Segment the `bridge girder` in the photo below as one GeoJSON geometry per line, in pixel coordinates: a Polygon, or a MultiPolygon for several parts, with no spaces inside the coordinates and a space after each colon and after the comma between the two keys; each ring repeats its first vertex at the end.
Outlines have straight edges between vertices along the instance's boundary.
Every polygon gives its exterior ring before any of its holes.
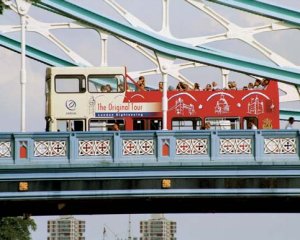
{"type": "Polygon", "coordinates": [[[255,212],[259,213],[268,212],[300,212],[300,207],[298,203],[300,199],[300,168],[293,166],[278,167],[272,166],[259,166],[250,168],[245,166],[231,168],[222,166],[212,168],[208,167],[172,167],[167,166],[155,167],[130,168],[126,167],[100,168],[39,168],[39,174],[34,173],[33,169],[1,170],[0,197],[1,216],[7,216],[27,214],[38,215],[92,214],[139,213],[199,213],[214,212],[224,213],[255,212]]]}

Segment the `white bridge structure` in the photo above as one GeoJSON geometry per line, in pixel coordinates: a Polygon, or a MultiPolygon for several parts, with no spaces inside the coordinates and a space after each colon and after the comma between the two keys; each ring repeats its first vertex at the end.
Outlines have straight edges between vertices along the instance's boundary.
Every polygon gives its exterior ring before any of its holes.
{"type": "MultiPolygon", "coordinates": [[[[33,79],[27,77],[28,70],[35,73],[36,69],[26,69],[26,56],[48,66],[126,66],[130,75],[135,79],[142,75],[146,76],[148,86],[158,89],[158,82],[163,81],[165,94],[168,86],[176,86],[180,81],[192,86],[196,81],[202,87],[215,80],[220,88],[235,80],[239,88],[257,78],[266,78],[278,80],[280,89],[280,119],[285,120],[291,116],[300,121],[299,101],[300,67],[298,52],[300,17],[300,4],[294,1],[287,6],[280,6],[272,1],[202,0],[117,0],[90,1],[78,0],[39,0],[35,1],[15,0],[0,0],[0,9],[3,13],[0,17],[0,46],[21,54],[21,133],[0,132],[0,216],[6,216],[27,214],[42,215],[166,212],[178,213],[186,212],[299,212],[300,184],[299,130],[243,130],[163,131],[73,132],[26,132],[26,84],[36,85],[33,79]]],[[[0,68],[8,74],[1,74],[1,81],[6,81],[5,77],[15,74],[17,64],[11,63],[8,69],[0,68]]],[[[182,111],[194,109],[180,101],[176,106],[182,111]]],[[[35,98],[30,110],[34,109],[42,99],[35,98]]],[[[14,89],[3,89],[3,93],[19,94],[14,89]]],[[[9,131],[7,122],[0,125],[9,131]]],[[[0,102],[1,112],[7,104],[0,102]]],[[[219,101],[226,111],[225,102],[219,101]]],[[[167,102],[163,100],[163,112],[167,102]]],[[[261,103],[253,101],[253,107],[261,103]]],[[[2,122],[6,116],[2,114],[2,122]]]]}
{"type": "MultiPolygon", "coordinates": [[[[191,86],[197,81],[203,88],[208,81],[218,81],[220,87],[226,87],[229,80],[235,80],[240,88],[247,82],[266,77],[278,80],[281,91],[281,119],[285,119],[289,116],[293,116],[298,120],[297,102],[299,101],[299,91],[298,86],[300,77],[299,64],[293,54],[297,54],[293,41],[289,36],[298,37],[300,23],[299,12],[290,6],[279,6],[276,2],[264,3],[260,1],[251,1],[251,3],[240,3],[240,1],[215,1],[193,0],[177,1],[165,0],[148,2],[107,0],[99,1],[73,1],[43,0],[39,1],[11,0],[1,0],[4,10],[0,27],[0,45],[11,50],[22,52],[19,42],[25,42],[25,38],[21,39],[14,34],[23,30],[27,41],[26,55],[45,64],[55,66],[90,66],[125,65],[133,78],[143,75],[147,76],[149,86],[156,87],[159,81],[164,81],[168,85],[176,85],[178,81],[183,81],[191,86]],[[15,22],[20,16],[21,24],[15,22]]],[[[20,84],[26,85],[25,75],[20,84]]],[[[23,67],[21,72],[26,72],[23,67]]]]}

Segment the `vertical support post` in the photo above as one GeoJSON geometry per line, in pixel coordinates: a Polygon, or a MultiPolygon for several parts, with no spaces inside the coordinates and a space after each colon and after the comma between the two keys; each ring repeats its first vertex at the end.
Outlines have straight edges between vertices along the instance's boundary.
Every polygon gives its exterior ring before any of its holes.
{"type": "Polygon", "coordinates": [[[26,61],[26,15],[30,8],[31,4],[29,1],[25,0],[16,0],[17,7],[21,20],[21,69],[20,76],[21,96],[21,131],[24,132],[26,131],[26,114],[25,116],[26,110],[26,61]]]}
{"type": "Polygon", "coordinates": [[[78,148],[78,141],[76,133],[72,132],[69,133],[68,144],[69,142],[67,152],[68,159],[68,163],[70,163],[74,162],[74,160],[78,158],[79,151],[78,148]]]}
{"type": "Polygon", "coordinates": [[[113,137],[112,141],[113,140],[111,144],[112,144],[113,148],[112,160],[113,162],[117,162],[120,161],[120,160],[122,156],[122,152],[123,148],[122,143],[122,139],[120,135],[120,133],[121,132],[117,131],[113,133],[113,137]]]}
{"type": "Polygon", "coordinates": [[[212,130],[210,134],[211,134],[210,139],[210,150],[209,148],[210,154],[210,161],[217,161],[220,156],[220,146],[219,141],[220,143],[220,138],[217,133],[217,131],[213,130],[212,130]]]}
{"type": "Polygon", "coordinates": [[[255,130],[254,141],[254,158],[256,162],[262,161],[263,160],[264,150],[264,136],[262,135],[262,131],[258,131],[260,130],[256,131],[255,130]]]}
{"type": "Polygon", "coordinates": [[[229,72],[230,72],[229,70],[225,69],[222,68],[221,70],[222,74],[222,78],[223,82],[222,80],[223,89],[227,89],[228,85],[229,72]]]}
{"type": "Polygon", "coordinates": [[[167,87],[168,83],[167,78],[167,74],[165,73],[163,73],[163,89],[162,104],[163,126],[163,130],[168,130],[167,127],[167,123],[168,119],[167,118],[168,104],[167,87]]]}
{"type": "Polygon", "coordinates": [[[101,42],[101,66],[108,66],[108,60],[107,47],[108,43],[107,45],[108,35],[106,33],[102,32],[100,32],[101,42]]]}
{"type": "Polygon", "coordinates": [[[21,77],[20,81],[21,89],[21,131],[24,132],[26,131],[26,80],[26,60],[25,62],[26,56],[26,35],[25,26],[26,24],[25,17],[22,13],[21,18],[21,64],[21,73],[20,71],[21,77]]]}

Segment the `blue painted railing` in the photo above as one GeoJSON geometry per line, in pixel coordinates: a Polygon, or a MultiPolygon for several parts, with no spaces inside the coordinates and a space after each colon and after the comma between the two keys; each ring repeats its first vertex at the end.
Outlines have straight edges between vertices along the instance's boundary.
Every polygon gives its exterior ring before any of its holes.
{"type": "Polygon", "coordinates": [[[0,214],[8,216],[29,213],[36,215],[96,214],[121,213],[134,209],[134,213],[157,212],[229,212],[254,212],[299,211],[300,183],[299,130],[256,130],[204,131],[131,131],[109,132],[0,133],[0,214]]]}
{"type": "Polygon", "coordinates": [[[49,166],[54,167],[71,167],[88,165],[105,166],[161,166],[165,165],[172,166],[188,166],[241,165],[245,164],[276,165],[287,164],[300,165],[299,148],[299,130],[256,130],[206,131],[145,131],[93,132],[17,133],[0,133],[0,168],[18,167],[22,168],[27,166],[40,168],[49,166]]]}

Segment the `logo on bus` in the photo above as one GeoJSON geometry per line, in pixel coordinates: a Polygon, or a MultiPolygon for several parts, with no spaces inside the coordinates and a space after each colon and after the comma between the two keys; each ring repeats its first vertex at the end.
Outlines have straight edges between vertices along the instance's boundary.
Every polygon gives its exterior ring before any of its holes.
{"type": "Polygon", "coordinates": [[[76,102],[73,100],[67,100],[65,104],[66,108],[71,111],[75,111],[76,109],[76,102]]]}

